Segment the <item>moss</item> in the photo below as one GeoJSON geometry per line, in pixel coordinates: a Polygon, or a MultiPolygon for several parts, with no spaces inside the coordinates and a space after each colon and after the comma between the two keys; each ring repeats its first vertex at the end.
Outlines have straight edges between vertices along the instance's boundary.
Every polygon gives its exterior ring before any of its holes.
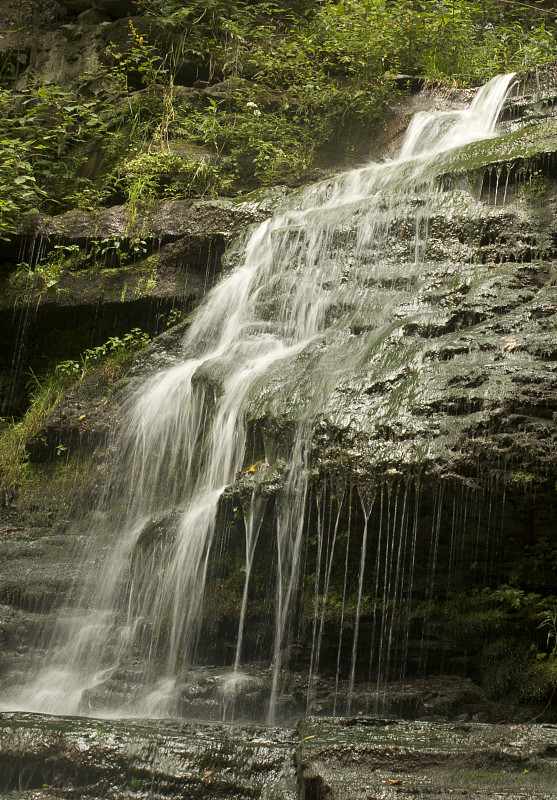
{"type": "Polygon", "coordinates": [[[557,121],[548,121],[529,126],[513,132],[494,138],[470,144],[458,149],[458,152],[451,152],[444,155],[436,162],[436,166],[440,163],[440,170],[450,174],[455,174],[475,171],[490,165],[503,164],[511,165],[520,160],[525,161],[545,153],[552,153],[557,152],[557,121]]]}
{"type": "Polygon", "coordinates": [[[102,467],[96,456],[77,453],[68,457],[62,452],[54,460],[47,464],[35,464],[26,460],[15,466],[15,474],[13,478],[17,487],[17,508],[19,520],[28,525],[39,525],[52,524],[73,515],[79,516],[84,508],[90,508],[98,488],[96,482],[101,480],[102,467]]]}
{"type": "Polygon", "coordinates": [[[482,640],[485,641],[486,637],[495,635],[505,626],[505,614],[501,608],[491,608],[490,609],[472,610],[467,613],[462,614],[451,617],[451,626],[455,639],[460,639],[462,644],[468,646],[482,640]]]}
{"type": "MultiPolygon", "coordinates": [[[[29,455],[26,448],[28,443],[39,431],[66,391],[81,384],[86,376],[95,383],[95,391],[100,390],[94,379],[100,377],[104,392],[110,394],[117,378],[121,377],[130,366],[137,350],[149,342],[149,337],[137,328],[120,338],[114,336],[106,343],[96,348],[86,350],[81,356],[79,361],[63,361],[40,379],[34,377],[30,406],[20,421],[2,420],[3,424],[0,428],[0,480],[6,492],[12,494],[25,484],[29,455]]],[[[63,456],[67,448],[60,441],[56,450],[56,456],[63,456]]]]}
{"type": "Polygon", "coordinates": [[[511,483],[522,488],[527,488],[531,486],[536,479],[536,475],[525,468],[518,468],[511,471],[509,478],[511,483]]]}
{"type": "Polygon", "coordinates": [[[557,685],[557,658],[538,659],[532,664],[526,672],[521,694],[524,699],[545,700],[551,696],[557,685]]]}

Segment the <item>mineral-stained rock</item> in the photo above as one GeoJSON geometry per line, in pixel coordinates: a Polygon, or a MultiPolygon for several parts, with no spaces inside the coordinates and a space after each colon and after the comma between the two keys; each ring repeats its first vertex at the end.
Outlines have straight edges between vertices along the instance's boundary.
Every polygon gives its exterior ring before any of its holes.
{"type": "Polygon", "coordinates": [[[298,730],[302,739],[295,752],[302,797],[306,800],[371,800],[377,798],[384,800],[405,797],[444,800],[449,797],[464,797],[476,800],[515,800],[526,797],[530,800],[546,800],[557,797],[555,782],[557,747],[557,727],[549,725],[496,726],[465,723],[452,725],[354,718],[328,719],[311,718],[300,721],[298,730]]]}
{"type": "Polygon", "coordinates": [[[393,800],[407,797],[440,800],[453,796],[481,800],[550,800],[556,797],[555,776],[557,749],[557,728],[547,725],[504,725],[412,723],[375,718],[302,718],[296,730],[219,724],[186,724],[169,720],[126,722],[5,713],[0,716],[0,771],[3,791],[23,790],[26,798],[88,798],[170,797],[287,800],[393,800]]]}
{"type": "Polygon", "coordinates": [[[38,232],[43,235],[76,242],[107,239],[112,237],[131,238],[139,236],[145,239],[152,238],[164,242],[189,234],[213,234],[225,233],[264,219],[268,216],[268,211],[260,211],[247,201],[215,201],[170,200],[154,202],[141,210],[139,227],[134,227],[130,221],[129,210],[126,206],[116,206],[96,212],[70,211],[57,217],[46,218],[41,224],[38,232]]]}
{"type": "Polygon", "coordinates": [[[297,737],[293,731],[268,728],[219,725],[191,725],[169,721],[155,723],[111,722],[100,720],[54,718],[4,713],[0,717],[0,790],[25,790],[38,800],[50,798],[54,789],[57,797],[70,798],[78,791],[81,798],[159,797],[220,798],[248,800],[261,797],[264,788],[268,797],[294,800],[296,796],[293,769],[288,780],[284,769],[291,764],[290,754],[297,737]],[[272,784],[279,784],[281,795],[272,795],[272,784]]]}

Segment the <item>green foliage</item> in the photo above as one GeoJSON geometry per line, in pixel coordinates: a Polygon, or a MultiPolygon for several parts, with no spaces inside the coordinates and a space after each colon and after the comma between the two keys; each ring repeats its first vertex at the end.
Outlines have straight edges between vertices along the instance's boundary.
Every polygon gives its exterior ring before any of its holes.
{"type": "Polygon", "coordinates": [[[37,292],[39,301],[43,293],[53,296],[57,293],[60,276],[67,263],[79,254],[80,250],[79,245],[55,245],[52,251],[32,268],[27,262],[21,262],[18,266],[18,271],[15,276],[16,280],[22,276],[30,281],[32,286],[37,292]]]}
{"type": "Polygon", "coordinates": [[[557,659],[557,607],[543,609],[541,613],[541,621],[538,627],[546,632],[546,644],[548,658],[557,659]]]}
{"type": "Polygon", "coordinates": [[[485,588],[478,592],[473,594],[479,600],[492,604],[496,604],[504,608],[515,611],[535,608],[542,598],[539,594],[532,592],[527,593],[522,589],[504,584],[496,589],[485,588]]]}
{"type": "Polygon", "coordinates": [[[519,487],[526,488],[532,485],[536,478],[536,475],[524,467],[512,470],[510,474],[510,479],[511,483],[519,487]]]}
{"type": "Polygon", "coordinates": [[[141,153],[123,162],[120,167],[120,183],[126,193],[131,206],[146,202],[154,197],[170,197],[215,196],[225,190],[230,183],[220,168],[207,161],[187,157],[181,157],[168,150],[154,150],[141,153]]]}
{"type": "Polygon", "coordinates": [[[175,109],[172,124],[183,135],[231,157],[243,180],[252,173],[258,183],[291,182],[311,174],[316,152],[329,141],[342,139],[343,132],[359,126],[364,130],[379,119],[387,101],[396,94],[392,77],[399,72],[420,75],[430,80],[464,84],[479,83],[503,70],[532,68],[555,57],[557,49],[553,33],[546,25],[543,9],[528,11],[518,4],[507,4],[503,11],[495,0],[442,0],[435,2],[372,0],[324,0],[295,12],[272,3],[244,4],[213,0],[209,3],[179,3],[172,0],[145,0],[141,8],[180,36],[180,45],[165,59],[170,79],[184,59],[191,58],[207,66],[213,79],[230,81],[223,100],[210,99],[203,108],[175,109]]]}
{"type": "Polygon", "coordinates": [[[113,62],[107,73],[118,89],[125,91],[130,91],[130,77],[137,73],[145,87],[166,79],[167,71],[163,65],[163,58],[157,53],[157,49],[146,41],[137,31],[132,20],[129,20],[129,36],[131,47],[123,52],[119,52],[112,48],[110,52],[113,62]]]}
{"type": "Polygon", "coordinates": [[[183,312],[181,309],[174,307],[169,311],[167,315],[162,315],[164,323],[167,328],[172,326],[176,324],[182,320],[183,316],[183,312]]]}
{"type": "Polygon", "coordinates": [[[19,216],[29,211],[38,204],[45,193],[38,187],[37,182],[30,159],[29,148],[20,139],[1,138],[0,143],[0,239],[6,239],[8,234],[13,230],[19,216]]]}
{"type": "Polygon", "coordinates": [[[83,378],[88,371],[104,362],[109,358],[115,363],[120,364],[128,360],[132,354],[149,343],[150,337],[139,328],[135,328],[121,337],[111,337],[103,344],[91,349],[86,349],[81,355],[79,361],[73,360],[68,360],[58,363],[54,369],[53,378],[59,378],[63,384],[67,379],[73,383],[83,378]]]}
{"type": "MultiPolygon", "coordinates": [[[[32,374],[28,386],[30,393],[30,402],[29,409],[21,420],[15,424],[13,420],[0,420],[0,483],[12,491],[19,484],[25,470],[27,458],[25,448],[26,442],[36,434],[52,410],[60,400],[67,389],[82,379],[93,370],[102,370],[109,374],[118,373],[130,363],[135,352],[150,341],[150,337],[137,327],[122,337],[110,337],[104,344],[84,351],[79,360],[69,360],[58,363],[55,368],[42,377],[32,374]]],[[[57,455],[62,455],[65,449],[63,445],[57,449],[57,455]]]]}
{"type": "MultiPolygon", "coordinates": [[[[557,597],[550,595],[543,596],[535,592],[528,592],[518,587],[505,584],[495,589],[485,588],[481,590],[474,590],[468,598],[461,597],[456,603],[461,605],[467,609],[467,613],[477,615],[487,611],[492,612],[501,612],[521,620],[526,629],[533,633],[535,629],[544,630],[546,635],[543,647],[538,643],[532,645],[532,650],[537,660],[557,657],[557,597]]],[[[505,616],[500,616],[498,625],[505,621],[505,616]]]]}
{"type": "Polygon", "coordinates": [[[127,45],[109,46],[97,76],[109,88],[106,97],[90,100],[52,86],[37,86],[15,92],[0,90],[0,238],[10,234],[23,215],[37,209],[52,212],[75,206],[87,208],[125,198],[130,206],[130,226],[135,228],[141,206],[156,197],[214,196],[280,182],[295,184],[315,176],[324,151],[336,147],[338,160],[352,158],[349,143],[366,137],[398,92],[396,74],[418,75],[428,80],[464,85],[482,83],[499,71],[531,69],[556,57],[555,15],[542,4],[501,3],[496,0],[396,0],[321,0],[290,7],[273,2],[249,4],[236,0],[140,0],[138,10],[153,24],[151,34],[140,33],[148,26],[130,20],[127,45]],[[105,163],[94,184],[80,175],[86,160],[85,143],[102,140],[105,163]],[[216,89],[203,95],[182,91],[176,84],[185,72],[205,76],[216,89]],[[208,149],[207,156],[177,156],[196,144],[208,149]]]}
{"type": "Polygon", "coordinates": [[[123,267],[133,264],[145,257],[148,250],[146,240],[138,236],[130,238],[119,236],[113,236],[98,240],[94,240],[86,250],[81,250],[80,257],[83,265],[93,267],[102,263],[118,267],[123,267]]]}
{"type": "Polygon", "coordinates": [[[79,153],[78,146],[95,136],[106,134],[106,127],[95,102],[76,102],[71,94],[53,86],[43,86],[18,92],[0,89],[0,236],[5,238],[14,228],[21,215],[40,208],[51,210],[63,205],[67,192],[75,191],[76,183],[88,183],[77,175],[85,157],[79,153]]]}

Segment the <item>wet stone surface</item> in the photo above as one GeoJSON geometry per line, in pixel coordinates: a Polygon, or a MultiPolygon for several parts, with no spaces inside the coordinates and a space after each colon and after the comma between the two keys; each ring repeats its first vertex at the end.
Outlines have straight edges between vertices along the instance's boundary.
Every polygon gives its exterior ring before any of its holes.
{"type": "Polygon", "coordinates": [[[283,771],[297,738],[291,730],[270,729],[252,726],[240,727],[221,724],[187,724],[169,721],[113,722],[103,720],[3,714],[0,719],[0,790],[5,797],[48,798],[52,797],[115,798],[131,797],[246,798],[261,797],[264,788],[269,791],[274,783],[284,781],[283,771]]]}
{"type": "Polygon", "coordinates": [[[300,720],[296,730],[256,726],[177,722],[172,720],[115,721],[19,714],[0,715],[0,794],[7,798],[139,798],[261,798],[267,800],[400,800],[408,798],[463,798],[487,800],[547,800],[557,797],[557,727],[552,725],[518,725],[444,724],[368,718],[308,718],[300,720]]]}
{"type": "Polygon", "coordinates": [[[371,719],[324,719],[310,718],[301,722],[297,728],[302,738],[295,755],[303,800],[398,800],[423,797],[432,800],[447,798],[514,800],[525,798],[539,800],[557,797],[557,727],[550,725],[526,725],[504,726],[470,724],[448,725],[429,722],[408,722],[371,719]]]}
{"type": "MultiPolygon", "coordinates": [[[[330,208],[331,267],[320,296],[328,315],[323,334],[273,374],[265,374],[250,397],[246,415],[255,439],[285,442],[309,407],[316,420],[311,455],[316,480],[338,474],[364,488],[381,483],[381,497],[412,496],[410,477],[421,474],[420,512],[412,510],[392,536],[415,530],[412,567],[400,582],[389,572],[384,585],[411,584],[414,597],[425,601],[412,631],[397,617],[378,616],[373,604],[346,614],[346,642],[354,633],[359,614],[359,673],[369,675],[367,660],[377,624],[386,630],[385,641],[400,642],[400,663],[422,675],[430,670],[469,674],[481,688],[427,714],[451,719],[484,703],[482,692],[497,700],[520,684],[523,694],[533,683],[531,672],[509,673],[508,683],[496,686],[484,664],[494,660],[489,647],[496,635],[517,636],[505,621],[482,632],[484,656],[473,632],[463,645],[453,610],[429,623],[427,605],[435,562],[449,565],[450,589],[466,592],[478,585],[495,587],[516,573],[517,552],[553,543],[557,439],[556,258],[557,192],[552,164],[527,181],[518,174],[473,188],[477,175],[495,163],[542,154],[540,141],[553,153],[557,145],[545,129],[527,142],[501,137],[447,165],[458,185],[429,197],[420,185],[381,206],[368,198],[336,219],[330,208]],[[362,244],[359,230],[366,215],[379,219],[382,234],[362,244]],[[495,482],[506,488],[505,511],[496,511],[495,482]],[[318,395],[313,390],[323,374],[339,376],[318,395]],[[427,232],[415,221],[419,206],[427,219],[427,232]],[[491,521],[496,517],[504,523],[504,537],[491,521]]],[[[143,351],[128,377],[108,395],[106,387],[85,382],[68,392],[26,449],[32,465],[51,462],[62,444],[65,454],[101,446],[119,426],[123,399],[148,375],[177,363],[181,356],[180,331],[169,331],[143,351]]],[[[48,610],[68,586],[73,568],[63,549],[72,542],[55,527],[32,545],[7,531],[0,561],[7,646],[15,655],[39,622],[38,611],[48,610]]],[[[170,292],[171,274],[196,254],[195,237],[216,236],[254,220],[257,209],[226,201],[225,205],[188,203],[159,207],[150,232],[165,241],[157,264],[170,292]]],[[[208,641],[204,663],[229,663],[235,646],[242,575],[231,575],[229,597],[216,591],[212,609],[205,617],[207,640],[220,641],[216,656],[208,641]]],[[[286,457],[279,447],[276,460],[255,447],[248,463],[273,462],[264,473],[242,469],[227,491],[227,501],[248,497],[256,484],[270,500],[281,491],[286,457]]],[[[94,220],[89,216],[58,218],[44,234],[76,241],[117,233],[123,212],[111,208],[94,220]]],[[[264,600],[247,620],[246,662],[269,662],[269,651],[260,645],[267,622],[264,600]]],[[[333,606],[325,616],[321,669],[334,670],[341,655],[346,677],[350,653],[341,651],[333,606]]],[[[196,373],[196,382],[217,398],[227,371],[224,361],[215,358],[196,373]]],[[[553,592],[551,550],[545,549],[539,579],[527,565],[525,590],[553,592]]],[[[260,316],[272,337],[280,284],[259,295],[260,316]]],[[[297,643],[300,664],[308,664],[315,637],[308,622],[297,643]]],[[[384,713],[399,713],[397,702],[422,717],[423,703],[402,691],[384,713]]],[[[549,673],[536,698],[541,706],[521,712],[524,721],[541,712],[555,684],[549,673]]],[[[285,247],[293,236],[302,252],[310,233],[305,218],[283,236],[285,247]]],[[[315,698],[318,713],[334,713],[335,697],[324,684],[315,698]]],[[[520,635],[530,650],[539,625],[537,618],[520,635]]],[[[345,547],[353,568],[348,583],[356,586],[358,558],[345,547]]],[[[378,710],[364,698],[352,711],[378,710]]],[[[129,688],[116,685],[114,693],[126,700],[129,688]]],[[[265,590],[270,581],[262,566],[260,584],[265,590]]],[[[377,506],[370,526],[379,531],[377,506]]],[[[495,644],[506,654],[512,649],[503,641],[495,644]]],[[[367,563],[381,563],[373,550],[367,563]]],[[[488,719],[515,719],[511,713],[488,719]]]]}

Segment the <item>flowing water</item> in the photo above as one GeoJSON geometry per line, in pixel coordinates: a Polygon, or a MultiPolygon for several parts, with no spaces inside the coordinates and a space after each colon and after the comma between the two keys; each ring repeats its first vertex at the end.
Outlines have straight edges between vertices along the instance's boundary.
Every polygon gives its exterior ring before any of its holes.
{"type": "MultiPolygon", "coordinates": [[[[349,375],[373,368],[379,376],[400,366],[399,322],[380,288],[397,260],[397,273],[418,290],[425,254],[428,214],[440,200],[436,180],[460,146],[491,136],[514,76],[500,76],[481,89],[467,111],[419,114],[413,119],[397,160],[370,165],[293,193],[276,214],[236,243],[231,259],[237,264],[210,293],[184,338],[182,363],[150,378],[128,402],[117,448],[118,460],[97,516],[99,532],[106,538],[106,554],[93,566],[72,612],[65,610],[56,629],[47,662],[9,706],[63,714],[91,711],[97,713],[174,714],[186,670],[196,662],[207,576],[221,498],[245,464],[246,418],[279,418],[286,413],[298,423],[289,436],[268,444],[265,460],[272,466],[279,458],[286,464],[274,509],[276,574],[268,589],[274,592],[270,690],[267,719],[274,720],[299,579],[311,470],[312,445],[320,413],[332,408],[349,375]],[[108,701],[90,709],[85,698],[126,668],[142,688],[130,694],[127,707],[108,701]],[[392,224],[404,226],[404,241],[398,253],[392,252],[392,224]]],[[[372,568],[375,598],[411,595],[416,512],[405,489],[382,490],[359,496],[363,525],[355,626],[350,643],[349,698],[355,682],[360,618],[366,571],[372,568]],[[366,540],[373,524],[379,542],[370,564],[366,540]],[[403,574],[401,563],[411,564],[403,574]]],[[[245,582],[233,665],[222,690],[228,708],[247,680],[241,667],[253,559],[266,506],[257,488],[245,509],[245,582]]],[[[324,580],[315,593],[327,595],[334,560],[340,559],[339,516],[326,526],[324,509],[319,528],[318,571],[324,580]]],[[[370,658],[387,667],[394,652],[388,613],[377,622],[370,658]]],[[[314,619],[308,702],[319,665],[324,619],[323,608],[314,619]]],[[[402,352],[407,364],[415,364],[415,353],[402,352]]],[[[343,637],[341,617],[338,664],[343,637]]]]}

